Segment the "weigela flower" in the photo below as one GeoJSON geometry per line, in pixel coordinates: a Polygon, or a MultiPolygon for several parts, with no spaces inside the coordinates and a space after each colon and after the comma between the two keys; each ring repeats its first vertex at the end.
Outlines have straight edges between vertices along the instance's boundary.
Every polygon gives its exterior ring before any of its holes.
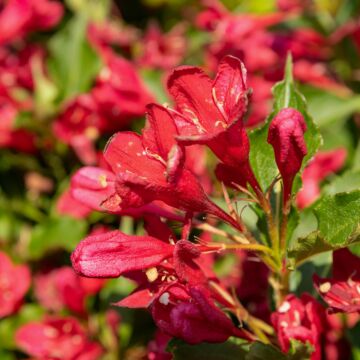
{"type": "Polygon", "coordinates": [[[104,153],[104,157],[116,175],[116,182],[115,186],[121,205],[127,208],[142,206],[155,200],[159,200],[169,205],[190,213],[203,212],[213,215],[229,223],[236,228],[240,228],[239,224],[231,217],[209,200],[195,175],[184,166],[185,158],[183,148],[176,144],[175,137],[178,133],[169,110],[154,104],[148,107],[147,126],[142,136],[131,132],[123,132],[115,134],[110,140],[104,153]]]}
{"type": "Polygon", "coordinates": [[[169,69],[179,64],[184,56],[186,51],[185,28],[182,24],[178,24],[167,33],[162,33],[162,32],[157,23],[153,22],[149,26],[140,44],[141,50],[141,54],[138,61],[141,66],[152,68],[169,69]]]}
{"type": "Polygon", "coordinates": [[[77,313],[82,314],[86,313],[85,303],[87,296],[95,294],[100,290],[104,283],[104,280],[87,278],[78,276],[71,267],[65,267],[54,269],[48,272],[39,273],[35,277],[35,294],[41,304],[47,309],[54,311],[58,311],[65,307],[77,313]]]}
{"type": "Polygon", "coordinates": [[[98,22],[90,23],[88,27],[88,39],[92,46],[96,48],[99,53],[106,53],[113,45],[120,48],[127,53],[129,53],[131,48],[132,44],[138,40],[138,31],[133,27],[119,23],[119,21],[114,21],[108,20],[105,22],[98,22]]]}
{"type": "MultiPolygon", "coordinates": [[[[12,99],[9,88],[3,84],[4,80],[0,78],[0,114],[1,118],[0,127],[0,148],[5,148],[14,149],[22,152],[33,153],[36,151],[35,142],[35,135],[24,129],[16,129],[15,126],[16,119],[19,111],[23,106],[13,99],[12,99]]],[[[17,81],[11,77],[11,83],[17,81]]]]}
{"type": "Polygon", "coordinates": [[[24,297],[30,286],[31,279],[30,276],[30,271],[26,265],[17,265],[13,264],[10,258],[4,253],[0,251],[0,318],[10,315],[19,309],[22,303],[24,297]]]}
{"type": "Polygon", "coordinates": [[[345,148],[341,148],[329,151],[319,151],[304,170],[302,176],[302,189],[297,193],[296,203],[299,208],[303,208],[312,204],[320,195],[320,184],[325,178],[341,169],[344,164],[347,153],[345,148]]]}
{"type": "Polygon", "coordinates": [[[303,294],[300,299],[293,295],[288,295],[278,309],[271,316],[272,323],[277,333],[281,348],[286,354],[290,348],[290,340],[296,340],[304,343],[308,343],[315,349],[311,356],[311,360],[321,360],[321,335],[323,330],[324,318],[324,310],[320,304],[315,301],[309,294],[303,294]]]}
{"type": "Polygon", "coordinates": [[[63,7],[61,3],[57,1],[41,0],[9,0],[0,13],[0,44],[7,43],[17,38],[20,38],[35,30],[46,30],[56,25],[62,17],[63,13],[63,7]]]}
{"type": "Polygon", "coordinates": [[[343,249],[333,252],[333,278],[322,279],[315,274],[313,278],[316,289],[330,307],[328,309],[330,313],[341,312],[351,313],[356,312],[360,313],[360,273],[358,269],[360,268],[360,258],[354,255],[348,249],[343,249]]]}
{"type": "Polygon", "coordinates": [[[63,318],[59,317],[48,317],[40,322],[30,322],[20,327],[17,331],[15,337],[15,341],[18,347],[28,354],[39,359],[83,360],[96,360],[102,355],[103,351],[100,345],[95,342],[88,340],[86,332],[79,323],[77,319],[70,317],[63,318]]]}
{"type": "Polygon", "coordinates": [[[153,301],[150,308],[151,313],[158,328],[171,336],[180,338],[191,344],[195,344],[203,342],[224,342],[231,336],[236,336],[245,337],[244,332],[236,328],[228,317],[216,307],[209,293],[205,288],[198,286],[187,288],[178,284],[173,284],[164,289],[153,301]]]}
{"type": "Polygon", "coordinates": [[[278,57],[275,51],[271,47],[273,39],[273,34],[267,28],[280,22],[285,16],[280,13],[275,13],[267,15],[241,14],[233,14],[226,9],[219,1],[205,1],[206,9],[197,17],[197,24],[202,28],[212,33],[213,37],[207,53],[207,63],[212,70],[225,55],[232,55],[241,59],[247,66],[250,72],[257,72],[268,68],[276,64],[278,57]]]}
{"type": "Polygon", "coordinates": [[[226,183],[236,182],[242,184],[249,182],[254,189],[259,187],[249,165],[249,140],[242,121],[247,108],[248,98],[248,91],[246,83],[246,71],[243,64],[236,58],[227,55],[220,63],[215,80],[211,80],[200,68],[187,66],[177,67],[168,78],[168,89],[176,104],[175,110],[171,110],[171,114],[176,124],[179,134],[177,138],[179,142],[185,145],[204,144],[208,146],[222,162],[216,174],[226,183]]]}
{"type": "Polygon", "coordinates": [[[325,90],[332,91],[340,95],[348,95],[352,92],[344,85],[338,82],[330,76],[327,68],[325,63],[314,63],[304,60],[300,60],[294,63],[294,76],[297,80],[325,90]]]}
{"type": "Polygon", "coordinates": [[[290,108],[283,109],[275,116],[270,125],[268,135],[268,141],[273,147],[275,154],[275,159],[283,181],[283,194],[284,203],[288,202],[291,196],[292,185],[296,174],[299,172],[303,159],[307,153],[306,144],[304,138],[304,133],[306,130],[306,123],[301,113],[295,109],[290,108]]]}
{"type": "Polygon", "coordinates": [[[134,118],[144,115],[146,104],[152,102],[153,98],[145,87],[138,74],[136,69],[131,62],[117,55],[108,49],[105,49],[101,55],[106,66],[102,70],[97,79],[95,87],[92,89],[92,93],[99,107],[101,113],[111,122],[113,129],[117,130],[127,124],[134,118]]]}
{"type": "Polygon", "coordinates": [[[94,144],[95,140],[102,134],[105,132],[108,127],[107,121],[100,113],[97,105],[93,97],[88,94],[84,94],[77,97],[69,103],[54,123],[53,128],[54,133],[59,139],[68,144],[73,148],[80,160],[87,165],[96,164],[97,160],[97,156],[94,144]]]}

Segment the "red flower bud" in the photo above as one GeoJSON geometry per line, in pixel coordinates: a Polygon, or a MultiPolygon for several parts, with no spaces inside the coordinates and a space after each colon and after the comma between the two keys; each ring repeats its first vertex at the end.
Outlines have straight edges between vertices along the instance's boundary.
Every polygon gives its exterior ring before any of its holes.
{"type": "Polygon", "coordinates": [[[292,184],[295,176],[300,170],[303,159],[307,153],[306,144],[304,138],[304,133],[306,130],[306,123],[301,113],[295,109],[291,108],[285,108],[280,111],[271,122],[268,134],[268,142],[273,146],[277,165],[283,180],[284,190],[284,204],[288,201],[291,195],[292,184]]]}

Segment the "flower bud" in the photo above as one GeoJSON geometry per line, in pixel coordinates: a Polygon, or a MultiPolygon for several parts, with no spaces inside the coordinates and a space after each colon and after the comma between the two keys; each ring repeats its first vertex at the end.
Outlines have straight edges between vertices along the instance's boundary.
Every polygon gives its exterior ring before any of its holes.
{"type": "Polygon", "coordinates": [[[307,153],[306,142],[305,144],[304,133],[306,130],[306,124],[304,118],[300,112],[292,108],[285,108],[278,113],[270,124],[267,141],[273,146],[277,165],[283,180],[284,190],[284,204],[288,201],[291,195],[291,190],[294,178],[297,172],[300,170],[303,159],[307,153]]]}

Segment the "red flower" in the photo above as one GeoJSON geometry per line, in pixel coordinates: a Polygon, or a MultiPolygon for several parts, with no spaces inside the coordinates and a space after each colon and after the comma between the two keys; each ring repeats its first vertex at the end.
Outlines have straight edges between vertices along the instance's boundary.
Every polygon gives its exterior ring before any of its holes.
{"type": "MultiPolygon", "coordinates": [[[[135,217],[144,216],[148,214],[153,214],[177,221],[183,221],[183,217],[178,215],[169,207],[167,208],[165,204],[159,202],[155,202],[134,208],[126,206],[117,192],[115,186],[116,175],[104,167],[92,167],[88,166],[80,169],[72,176],[70,190],[71,197],[70,201],[78,203],[84,206],[84,213],[81,212],[82,206],[72,205],[73,209],[65,200],[67,199],[62,199],[61,204],[61,209],[62,213],[74,216],[87,216],[90,210],[103,211],[135,217]]],[[[128,187],[124,187],[124,191],[129,191],[128,187]]],[[[119,183],[116,188],[119,189],[119,183]]],[[[58,211],[60,206],[58,202],[58,211]]]]}
{"type": "Polygon", "coordinates": [[[14,265],[9,257],[4,253],[0,252],[0,318],[10,315],[16,311],[22,303],[24,297],[30,286],[31,279],[30,276],[30,271],[26,265],[14,265]]]}
{"type": "Polygon", "coordinates": [[[296,200],[297,206],[301,209],[310,205],[320,196],[320,184],[326,177],[339,170],[344,164],[347,154],[346,149],[340,148],[335,150],[318,152],[305,169],[302,175],[302,189],[298,192],[296,200]]]}
{"type": "Polygon", "coordinates": [[[169,205],[186,211],[190,213],[197,212],[204,212],[214,215],[240,229],[239,224],[232,218],[209,200],[196,177],[191,171],[184,167],[184,150],[176,144],[174,137],[178,134],[170,113],[164,108],[155,104],[148,106],[148,124],[142,136],[129,132],[118,133],[111,138],[104,153],[104,157],[116,175],[116,182],[115,186],[117,193],[121,199],[121,205],[126,208],[138,207],[155,200],[160,200],[169,205]]]}
{"type": "Polygon", "coordinates": [[[35,294],[42,306],[50,310],[58,311],[65,307],[80,314],[86,314],[85,303],[87,295],[92,295],[98,292],[104,284],[104,281],[99,279],[90,279],[77,276],[71,267],[64,267],[45,273],[40,273],[35,278],[35,294]]]}
{"type": "Polygon", "coordinates": [[[242,184],[249,182],[253,188],[260,188],[251,170],[249,163],[249,141],[242,120],[247,108],[247,98],[248,92],[246,82],[246,71],[242,63],[236,58],[227,55],[220,64],[214,82],[200,68],[185,66],[175,69],[168,79],[168,88],[176,103],[176,110],[171,112],[179,132],[178,141],[185,145],[200,144],[206,144],[222,162],[219,166],[217,174],[221,180],[227,183],[236,182],[242,184]]]}
{"type": "Polygon", "coordinates": [[[79,96],[70,102],[62,113],[54,123],[53,129],[55,134],[59,139],[72,146],[77,155],[84,164],[97,164],[97,155],[94,146],[94,141],[98,138],[100,134],[104,133],[108,126],[106,119],[99,114],[99,110],[96,103],[91,95],[86,94],[79,96]]]}
{"type": "Polygon", "coordinates": [[[294,77],[300,81],[314,86],[325,90],[332,91],[342,96],[351,94],[351,90],[349,90],[346,86],[339,83],[334,79],[330,75],[325,63],[312,63],[308,61],[304,60],[300,60],[294,63],[294,77]]]}
{"type": "Polygon", "coordinates": [[[96,360],[102,355],[103,351],[99,344],[89,341],[84,330],[75,318],[67,317],[68,318],[53,317],[49,317],[41,322],[30,322],[20,327],[16,333],[15,338],[16,344],[28,354],[37,358],[46,359],[73,360],[96,360]]]}
{"type": "Polygon", "coordinates": [[[267,28],[280,22],[284,17],[282,13],[277,13],[266,15],[242,14],[232,14],[218,1],[206,1],[206,10],[201,13],[197,19],[197,24],[201,27],[213,33],[213,41],[209,47],[207,56],[210,68],[214,68],[225,55],[232,55],[240,58],[246,65],[251,73],[266,69],[277,64],[278,57],[275,51],[271,49],[271,44],[274,36],[267,28]]]}
{"type": "Polygon", "coordinates": [[[311,356],[311,360],[321,360],[321,335],[323,330],[324,310],[320,304],[315,301],[312,297],[307,294],[303,294],[300,299],[292,295],[288,295],[285,300],[276,311],[272,314],[271,319],[277,333],[281,348],[284,352],[288,352],[290,348],[290,341],[293,339],[305,343],[307,342],[314,347],[314,351],[311,356]]]}
{"type": "Polygon", "coordinates": [[[244,337],[245,335],[242,331],[236,328],[228,317],[216,307],[208,291],[204,288],[199,286],[187,288],[178,284],[173,284],[165,288],[153,301],[150,308],[151,313],[158,328],[162,331],[174,337],[180,338],[191,344],[195,344],[203,342],[224,342],[231,336],[237,336],[244,337]]]}
{"type": "Polygon", "coordinates": [[[63,13],[63,8],[60,2],[45,0],[9,0],[3,9],[0,14],[0,44],[3,44],[13,40],[16,38],[25,36],[29,32],[36,30],[46,30],[56,25],[62,17],[63,13]]]}
{"type": "Polygon", "coordinates": [[[281,110],[272,121],[269,128],[268,137],[268,142],[273,146],[277,165],[283,180],[284,189],[283,194],[284,204],[290,199],[293,181],[301,167],[302,161],[307,152],[306,144],[304,138],[304,133],[306,130],[306,123],[301,113],[293,108],[287,108],[281,110]]]}
{"type": "MultiPolygon", "coordinates": [[[[0,127],[0,148],[9,148],[28,153],[32,153],[36,150],[35,145],[35,136],[26,130],[24,129],[15,129],[15,122],[21,105],[13,100],[10,95],[10,89],[2,83],[0,77],[0,114],[1,118],[0,127]]],[[[10,74],[9,78],[15,81],[10,74]]],[[[6,75],[4,72],[3,76],[6,80],[6,75]]]]}
{"type": "Polygon", "coordinates": [[[101,114],[111,121],[113,128],[117,130],[125,125],[132,119],[144,115],[146,104],[150,103],[153,99],[145,87],[132,63],[125,59],[116,55],[111,51],[107,49],[102,55],[107,66],[102,70],[92,91],[95,100],[99,107],[101,114]]]}
{"type": "Polygon", "coordinates": [[[105,22],[97,22],[89,24],[88,31],[88,38],[91,45],[95,47],[99,53],[105,53],[110,50],[112,46],[116,46],[127,52],[129,52],[132,45],[137,41],[138,37],[138,32],[136,28],[122,24],[117,21],[112,22],[108,20],[105,22]]]}
{"type": "Polygon", "coordinates": [[[152,68],[169,69],[179,64],[185,55],[186,47],[185,35],[184,33],[185,29],[183,25],[179,24],[171,29],[167,34],[163,34],[157,23],[151,23],[149,26],[141,43],[142,54],[138,60],[140,65],[152,68]]]}
{"type": "Polygon", "coordinates": [[[329,279],[322,279],[315,274],[313,278],[316,289],[330,307],[329,308],[329,313],[342,312],[350,313],[355,312],[360,313],[360,273],[358,270],[360,267],[360,258],[354,255],[348,249],[342,249],[334,252],[333,255],[333,278],[329,279]]]}

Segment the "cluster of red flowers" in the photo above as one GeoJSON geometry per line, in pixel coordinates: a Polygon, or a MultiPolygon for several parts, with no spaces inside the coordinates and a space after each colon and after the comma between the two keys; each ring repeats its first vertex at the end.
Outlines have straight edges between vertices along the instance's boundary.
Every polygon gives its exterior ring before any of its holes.
{"type": "MultiPolygon", "coordinates": [[[[181,239],[177,241],[175,235],[155,214],[145,215],[147,236],[130,236],[118,231],[88,237],[79,244],[72,256],[73,267],[79,274],[91,277],[111,277],[126,276],[138,282],[138,288],[126,298],[116,305],[134,308],[148,307],[159,329],[166,334],[183,339],[190,344],[202,342],[223,342],[230,336],[238,336],[248,339],[254,338],[246,329],[238,330],[230,320],[215,304],[216,303],[236,314],[238,304],[209,266],[208,254],[222,249],[220,245],[203,240],[198,243],[189,242],[190,227],[198,221],[191,218],[198,213],[212,215],[226,222],[241,232],[245,231],[241,219],[226,214],[209,200],[185,159],[188,146],[201,144],[210,148],[220,161],[215,171],[217,179],[236,188],[245,188],[249,183],[260,202],[264,195],[249,163],[249,140],[243,122],[248,102],[248,92],[245,66],[236,58],[227,56],[220,63],[216,78],[212,81],[201,69],[194,67],[182,67],[175,69],[168,78],[168,88],[175,101],[175,109],[153,104],[147,106],[147,123],[141,135],[128,132],[117,133],[110,140],[104,153],[104,158],[110,169],[84,167],[74,176],[71,189],[74,198],[95,208],[118,213],[131,213],[130,209],[143,209],[148,204],[160,202],[185,212],[184,218],[179,220],[184,223],[181,239]]],[[[271,317],[283,351],[288,352],[291,339],[310,343],[315,349],[311,359],[321,359],[321,340],[325,317],[324,308],[307,294],[300,299],[290,294],[271,317]]],[[[268,141],[274,148],[276,162],[282,178],[284,207],[291,199],[292,187],[295,175],[299,172],[303,159],[307,152],[304,136],[306,124],[302,114],[293,108],[285,108],[276,115],[269,127],[268,141]]],[[[324,153],[317,156],[304,174],[320,169],[318,177],[310,176],[316,184],[332,170],[336,170],[344,157],[343,151],[338,151],[340,159],[324,153]]],[[[347,304],[358,299],[355,281],[349,285],[355,294],[346,293],[347,304]]],[[[320,293],[331,295],[330,282],[320,285],[320,293]]],[[[344,301],[344,294],[338,294],[337,302],[344,301]]],[[[319,194],[314,193],[311,202],[319,194]]],[[[354,307],[348,310],[357,311],[354,307]]]]}
{"type": "MultiPolygon", "coordinates": [[[[234,336],[249,344],[260,341],[278,346],[286,354],[300,349],[313,360],[350,358],[349,344],[346,333],[360,318],[360,259],[345,248],[333,252],[332,277],[313,276],[313,295],[289,290],[288,231],[293,231],[299,220],[322,195],[322,184],[344,167],[350,148],[336,146],[314,151],[309,140],[314,126],[306,111],[290,100],[292,90],[286,89],[283,107],[272,106],[274,84],[286,78],[286,59],[290,53],[294,80],[338,98],[350,97],[351,91],[329,65],[335,51],[331,47],[349,39],[360,52],[359,25],[355,20],[333,30],[328,38],[312,27],[288,26],[286,23],[312,11],[311,1],[277,0],[277,11],[271,14],[232,13],[216,0],[203,0],[199,11],[192,19],[195,31],[211,39],[203,49],[203,67],[180,65],[192,61],[186,34],[191,25],[180,22],[164,34],[157,22],[151,22],[143,33],[129,25],[112,20],[97,21],[96,16],[79,14],[84,10],[80,2],[69,0],[64,4],[55,0],[0,0],[0,149],[11,160],[24,155],[26,201],[32,206],[24,207],[24,218],[30,217],[12,248],[12,240],[7,240],[0,221],[0,320],[18,315],[11,346],[39,360],[99,360],[111,348],[117,356],[123,351],[119,330],[122,319],[117,310],[104,310],[102,316],[93,317],[90,307],[96,308],[104,290],[113,278],[125,277],[136,289],[122,293],[114,305],[121,308],[147,309],[158,329],[143,355],[127,355],[127,359],[171,360],[173,356],[167,351],[173,337],[192,345],[202,343],[223,343],[234,336]],[[98,65],[87,87],[77,84],[64,95],[53,74],[55,47],[67,42],[59,34],[69,32],[71,21],[65,16],[71,8],[75,18],[85,22],[83,38],[74,43],[86,53],[81,65],[88,70],[86,56],[98,65]],[[90,230],[87,237],[72,247],[68,243],[64,260],[45,256],[40,252],[31,258],[29,244],[40,232],[28,229],[42,222],[46,212],[47,220],[76,218],[72,224],[86,224],[90,230]],[[266,148],[273,155],[270,184],[265,185],[253,161],[254,149],[266,148]],[[150,80],[144,81],[147,72],[158,75],[170,103],[157,103],[161,97],[150,80]],[[135,220],[134,230],[118,230],[118,218],[135,220]],[[31,301],[39,314],[23,319],[19,316],[31,301]],[[249,226],[249,219],[244,214],[246,206],[257,216],[257,225],[249,226]],[[231,270],[218,271],[218,265],[231,259],[231,270]],[[259,148],[254,147],[253,136],[263,131],[259,148]],[[239,211],[238,202],[254,203],[254,206],[247,205],[239,211]],[[99,336],[102,320],[107,334],[99,336]],[[145,124],[141,131],[138,119],[145,117],[145,124]],[[274,304],[269,300],[271,288],[274,293],[274,304]],[[34,166],[28,159],[38,159],[34,166]]],[[[0,175],[0,201],[4,195],[0,175]]],[[[79,24],[76,37],[82,38],[79,24]]],[[[51,243],[52,229],[47,234],[51,243]]],[[[265,162],[257,165],[267,169],[265,162]]]]}

